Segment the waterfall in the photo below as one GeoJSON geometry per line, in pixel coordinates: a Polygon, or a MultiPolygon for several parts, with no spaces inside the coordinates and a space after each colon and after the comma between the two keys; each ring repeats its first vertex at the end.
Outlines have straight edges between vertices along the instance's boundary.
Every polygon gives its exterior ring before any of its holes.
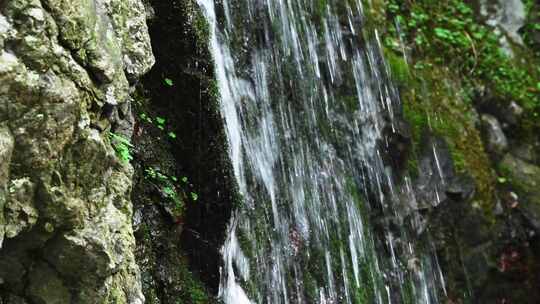
{"type": "Polygon", "coordinates": [[[436,303],[442,288],[440,270],[428,246],[416,240],[412,227],[418,226],[418,219],[405,202],[415,201],[406,179],[398,184],[386,157],[386,134],[397,131],[396,115],[400,113],[399,96],[389,80],[377,31],[368,28],[361,0],[221,0],[215,5],[214,0],[198,0],[209,25],[210,43],[220,95],[220,108],[225,124],[230,156],[242,201],[231,218],[222,252],[223,260],[219,295],[226,304],[272,303],[436,303]]]}

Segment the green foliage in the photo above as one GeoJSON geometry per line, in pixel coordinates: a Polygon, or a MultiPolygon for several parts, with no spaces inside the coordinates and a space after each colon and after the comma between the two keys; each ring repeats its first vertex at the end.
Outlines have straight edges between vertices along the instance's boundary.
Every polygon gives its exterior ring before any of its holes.
{"type": "MultiPolygon", "coordinates": [[[[164,195],[174,203],[175,210],[178,215],[182,214],[185,207],[182,198],[181,191],[188,187],[192,187],[192,185],[188,183],[188,178],[184,176],[179,180],[176,176],[168,175],[164,174],[157,169],[152,167],[145,168],[145,175],[148,179],[152,180],[164,195]]],[[[199,199],[198,193],[193,191],[189,191],[189,195],[192,201],[195,202],[199,199]]]]}
{"type": "Polygon", "coordinates": [[[157,118],[156,116],[156,125],[160,130],[164,130],[165,128],[165,124],[166,120],[163,118],[158,116],[157,118]]]}
{"type": "Polygon", "coordinates": [[[198,47],[203,48],[204,48],[207,43],[209,42],[210,38],[211,31],[207,21],[203,14],[201,12],[197,11],[197,12],[194,17],[195,17],[194,24],[193,26],[195,30],[196,39],[197,41],[198,47]]]}
{"type": "Polygon", "coordinates": [[[177,304],[203,304],[214,303],[209,296],[209,292],[206,290],[204,285],[196,275],[190,271],[189,266],[189,261],[184,256],[178,261],[178,265],[176,271],[181,283],[181,287],[179,291],[176,295],[178,297],[174,303],[177,304]]]}
{"type": "Polygon", "coordinates": [[[509,180],[505,177],[500,176],[500,177],[497,178],[498,183],[503,184],[507,182],[509,180]]]}
{"type": "Polygon", "coordinates": [[[390,51],[385,51],[385,58],[392,72],[392,75],[397,84],[405,84],[409,83],[411,75],[410,74],[409,67],[407,63],[403,57],[398,55],[394,52],[390,51]]]}
{"type": "Polygon", "coordinates": [[[162,125],[162,127],[165,123],[167,121],[163,118],[158,116],[157,118],[156,116],[156,121],[158,125],[162,125]]]}
{"type": "Polygon", "coordinates": [[[146,122],[151,124],[152,123],[153,123],[152,117],[151,119],[148,115],[144,114],[146,113],[141,113],[140,116],[141,120],[142,120],[146,122]]]}
{"type": "Polygon", "coordinates": [[[540,111],[540,90],[537,86],[537,82],[540,77],[540,70],[537,65],[531,63],[532,58],[527,58],[530,64],[525,64],[508,56],[500,47],[500,36],[496,35],[492,29],[476,20],[474,12],[464,0],[434,1],[423,0],[404,3],[397,0],[385,0],[388,17],[393,23],[398,25],[399,31],[391,25],[384,41],[386,48],[399,52],[403,48],[413,55],[415,69],[419,62],[433,63],[446,66],[460,74],[470,76],[463,79],[466,86],[473,87],[480,82],[491,90],[500,100],[509,101],[513,100],[519,103],[528,110],[531,115],[540,111]],[[405,45],[396,45],[399,41],[403,41],[405,45]]]}
{"type": "MultiPolygon", "coordinates": [[[[413,140],[417,147],[422,133],[426,129],[448,140],[454,162],[459,171],[466,170],[472,174],[478,184],[477,200],[488,204],[492,201],[493,185],[497,180],[483,147],[479,132],[476,128],[473,105],[480,92],[489,92],[490,100],[501,105],[515,101],[526,110],[521,124],[512,132],[516,140],[529,140],[540,131],[538,116],[540,112],[540,57],[532,44],[530,49],[514,47],[514,57],[510,57],[501,47],[501,37],[491,28],[478,19],[468,1],[462,0],[435,1],[423,0],[409,1],[391,0],[379,0],[385,4],[379,11],[385,18],[378,18],[378,28],[385,29],[382,35],[386,58],[394,79],[398,83],[402,97],[405,115],[412,126],[413,140]]],[[[528,23],[525,28],[532,35],[540,16],[533,15],[535,3],[531,0],[527,3],[529,12],[528,23]]],[[[409,167],[414,169],[416,164],[412,161],[409,167]]],[[[526,30],[523,38],[527,43],[526,30]]]]}
{"type": "Polygon", "coordinates": [[[185,206],[180,194],[177,189],[180,189],[179,185],[176,183],[177,179],[176,177],[167,175],[152,167],[145,168],[145,174],[146,178],[150,179],[171,202],[173,205],[173,209],[176,215],[180,216],[183,214],[185,206]]]}
{"type": "Polygon", "coordinates": [[[145,113],[141,113],[139,116],[141,120],[148,123],[153,125],[159,129],[159,130],[167,132],[167,136],[171,139],[176,139],[177,137],[176,133],[172,131],[166,131],[167,127],[166,126],[166,119],[157,115],[155,118],[151,118],[150,116],[145,113]]]}
{"type": "Polygon", "coordinates": [[[169,78],[164,78],[164,82],[166,85],[170,87],[173,86],[173,81],[169,78]]]}
{"type": "Polygon", "coordinates": [[[131,149],[132,151],[133,146],[128,139],[121,135],[111,132],[109,132],[109,137],[118,157],[123,161],[127,163],[129,163],[133,158],[131,154],[131,149]]]}
{"type": "Polygon", "coordinates": [[[531,50],[533,50],[537,58],[540,58],[540,41],[536,37],[540,37],[540,2],[532,0],[527,0],[523,2],[526,4],[527,17],[527,21],[523,28],[520,29],[525,44],[529,46],[531,50]]]}

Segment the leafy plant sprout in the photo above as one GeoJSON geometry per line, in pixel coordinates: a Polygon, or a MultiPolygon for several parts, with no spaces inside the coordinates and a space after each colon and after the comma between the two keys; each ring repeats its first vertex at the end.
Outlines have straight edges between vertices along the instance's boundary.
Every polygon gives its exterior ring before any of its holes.
{"type": "Polygon", "coordinates": [[[153,119],[145,113],[141,113],[139,116],[141,120],[154,125],[159,129],[163,131],[167,132],[167,136],[172,139],[176,139],[177,137],[176,133],[172,131],[166,131],[166,119],[162,117],[158,116],[157,116],[153,119]]]}
{"type": "Polygon", "coordinates": [[[133,146],[130,141],[130,140],[123,136],[122,135],[111,132],[109,132],[109,137],[111,141],[112,145],[115,150],[118,157],[124,162],[129,163],[133,158],[131,152],[132,148],[133,150],[133,146]]]}
{"type": "Polygon", "coordinates": [[[164,78],[164,82],[167,86],[172,87],[173,85],[173,81],[169,78],[164,78]]]}
{"type": "MultiPolygon", "coordinates": [[[[156,184],[165,195],[176,203],[177,208],[183,208],[183,204],[178,193],[176,189],[187,186],[193,186],[188,183],[188,178],[184,176],[180,180],[175,176],[171,176],[163,174],[159,170],[152,167],[149,167],[144,170],[147,178],[153,180],[158,184],[156,184]]],[[[195,202],[199,199],[198,193],[191,191],[190,190],[189,195],[192,201],[195,202]]]]}

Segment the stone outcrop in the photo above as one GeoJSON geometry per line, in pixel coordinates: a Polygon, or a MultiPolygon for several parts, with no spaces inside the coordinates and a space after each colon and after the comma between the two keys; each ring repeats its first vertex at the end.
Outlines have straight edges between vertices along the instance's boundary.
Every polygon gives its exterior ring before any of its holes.
{"type": "Polygon", "coordinates": [[[130,138],[132,125],[130,88],[154,63],[146,22],[144,3],[138,0],[9,0],[0,2],[0,303],[143,303],[139,271],[133,253],[135,243],[131,224],[132,210],[130,199],[132,167],[118,157],[110,137],[110,132],[130,138]]]}
{"type": "Polygon", "coordinates": [[[519,210],[523,213],[524,217],[528,220],[530,225],[536,230],[536,233],[540,233],[540,167],[525,161],[508,153],[502,160],[499,165],[501,171],[505,173],[511,181],[515,189],[520,196],[515,200],[519,210]]]}
{"type": "Polygon", "coordinates": [[[477,1],[480,8],[480,15],[485,18],[487,24],[493,27],[499,32],[503,34],[500,41],[502,47],[509,55],[513,55],[511,43],[522,45],[523,41],[518,31],[524,26],[526,18],[526,13],[525,4],[520,0],[480,0],[477,1]]]}
{"type": "Polygon", "coordinates": [[[499,122],[496,118],[491,115],[487,114],[483,114],[481,117],[481,125],[486,143],[487,150],[497,155],[503,154],[508,148],[508,141],[505,135],[499,122]]]}

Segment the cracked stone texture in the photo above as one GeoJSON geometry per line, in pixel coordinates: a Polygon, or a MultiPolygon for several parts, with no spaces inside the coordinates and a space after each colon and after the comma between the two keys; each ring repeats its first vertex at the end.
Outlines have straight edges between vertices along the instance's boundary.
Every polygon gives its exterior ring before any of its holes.
{"type": "Polygon", "coordinates": [[[133,252],[135,246],[131,222],[132,210],[130,199],[132,168],[117,157],[109,138],[109,131],[129,136],[132,129],[130,86],[154,64],[146,22],[146,13],[142,0],[0,0],[0,303],[143,303],[139,270],[135,262],[133,252]]]}

